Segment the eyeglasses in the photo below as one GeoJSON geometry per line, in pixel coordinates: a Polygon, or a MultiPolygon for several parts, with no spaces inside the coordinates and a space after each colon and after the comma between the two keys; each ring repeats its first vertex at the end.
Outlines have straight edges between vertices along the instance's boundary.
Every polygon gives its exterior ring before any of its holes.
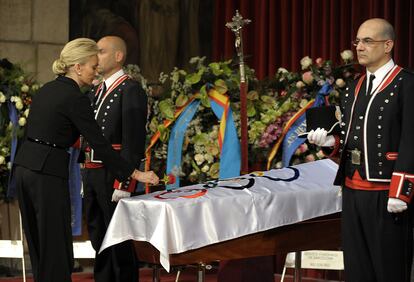
{"type": "Polygon", "coordinates": [[[356,47],[360,43],[365,46],[371,46],[375,44],[375,43],[386,42],[390,40],[391,39],[381,40],[374,40],[370,38],[364,38],[362,39],[357,39],[353,41],[352,40],[352,44],[356,47]]]}

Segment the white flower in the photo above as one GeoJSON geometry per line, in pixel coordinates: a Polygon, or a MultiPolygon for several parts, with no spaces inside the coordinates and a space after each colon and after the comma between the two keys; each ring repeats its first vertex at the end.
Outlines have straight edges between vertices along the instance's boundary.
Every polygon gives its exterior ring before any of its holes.
{"type": "Polygon", "coordinates": [[[282,67],[279,67],[277,71],[277,73],[288,73],[288,70],[282,67]]]}
{"type": "Polygon", "coordinates": [[[5,162],[5,157],[1,155],[0,156],[0,164],[4,164],[5,162]]]}
{"type": "Polygon", "coordinates": [[[27,108],[24,113],[24,116],[27,118],[29,116],[29,112],[30,112],[29,108],[27,108]]]}
{"type": "Polygon", "coordinates": [[[19,110],[23,109],[23,104],[20,100],[19,102],[16,102],[15,105],[16,109],[19,110]]]}
{"type": "Polygon", "coordinates": [[[33,84],[32,86],[32,90],[35,91],[37,91],[39,89],[39,85],[37,84],[33,84]]]}
{"type": "Polygon", "coordinates": [[[346,84],[344,80],[340,78],[338,78],[335,82],[336,85],[340,88],[344,87],[346,84]]]}
{"type": "Polygon", "coordinates": [[[308,103],[309,101],[306,99],[302,99],[299,105],[301,107],[299,108],[304,108],[308,103]]]}
{"type": "Polygon", "coordinates": [[[345,62],[350,61],[353,59],[353,52],[350,50],[344,50],[344,51],[340,53],[341,57],[345,62]]]}
{"type": "Polygon", "coordinates": [[[280,161],[276,163],[275,166],[277,168],[282,168],[282,162],[280,161]]]}
{"type": "Polygon", "coordinates": [[[209,171],[210,167],[208,165],[204,165],[201,170],[201,171],[205,173],[209,171]]]}
{"type": "Polygon", "coordinates": [[[200,154],[196,154],[194,157],[195,162],[196,160],[197,165],[201,165],[204,161],[205,159],[204,160],[204,155],[200,154]]]}
{"type": "Polygon", "coordinates": [[[20,97],[16,96],[11,96],[10,101],[16,103],[22,103],[22,101],[20,97]]]}
{"type": "Polygon", "coordinates": [[[321,150],[319,150],[316,154],[319,159],[321,159],[325,157],[325,155],[323,151],[321,150]]]}
{"type": "Polygon", "coordinates": [[[20,76],[18,79],[19,82],[23,82],[24,78],[24,76],[20,76]]]}
{"type": "Polygon", "coordinates": [[[20,126],[24,126],[26,123],[26,118],[24,117],[20,117],[18,121],[18,123],[20,126]]]}
{"type": "Polygon", "coordinates": [[[0,103],[4,103],[6,101],[6,97],[0,90],[0,103]]]}
{"type": "Polygon", "coordinates": [[[25,93],[27,93],[30,89],[28,85],[27,84],[23,84],[21,88],[21,91],[25,93]]]}
{"type": "Polygon", "coordinates": [[[300,81],[297,82],[296,85],[297,88],[302,88],[306,85],[305,84],[304,82],[300,80],[300,81]]]}
{"type": "Polygon", "coordinates": [[[198,62],[200,59],[199,57],[194,57],[190,58],[189,62],[190,64],[194,64],[198,62]]]}
{"type": "Polygon", "coordinates": [[[214,157],[213,156],[209,154],[205,154],[204,157],[204,158],[208,163],[212,163],[214,161],[214,157]]]}
{"type": "Polygon", "coordinates": [[[162,72],[161,71],[159,78],[159,80],[163,85],[168,78],[168,75],[162,72]]]}
{"type": "Polygon", "coordinates": [[[312,63],[312,59],[308,56],[306,56],[302,58],[300,62],[301,66],[302,66],[302,70],[304,70],[308,68],[309,68],[309,67],[312,63]]]}

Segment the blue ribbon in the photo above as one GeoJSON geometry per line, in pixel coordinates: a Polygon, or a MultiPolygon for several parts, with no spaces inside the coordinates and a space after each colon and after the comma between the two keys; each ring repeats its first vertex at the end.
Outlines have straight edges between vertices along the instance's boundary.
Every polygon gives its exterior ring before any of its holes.
{"type": "MultiPolygon", "coordinates": [[[[241,162],[240,145],[238,137],[236,128],[234,122],[231,108],[229,108],[227,118],[225,133],[220,158],[220,169],[219,173],[220,179],[224,179],[239,176],[240,174],[241,162]]],[[[210,100],[212,109],[216,116],[220,119],[224,111],[224,108],[212,100],[210,100]]]]}
{"type": "Polygon", "coordinates": [[[68,149],[70,154],[69,169],[69,179],[68,181],[70,194],[71,206],[71,215],[72,235],[76,236],[81,235],[82,219],[82,201],[80,192],[81,190],[81,179],[80,166],[78,162],[78,157],[81,149],[74,148],[72,147],[68,149]]]}
{"type": "Polygon", "coordinates": [[[318,107],[325,104],[325,97],[329,95],[333,89],[332,85],[328,82],[325,82],[325,83],[318,92],[316,96],[315,101],[313,105],[313,107],[318,107]]]}
{"type": "MultiPolygon", "coordinates": [[[[231,109],[229,109],[227,119],[226,129],[221,152],[220,161],[220,169],[219,173],[220,179],[228,178],[238,176],[240,175],[241,160],[240,153],[240,144],[237,136],[237,132],[232,115],[231,109]]],[[[176,168],[180,168],[182,155],[182,147],[186,130],[190,122],[193,118],[199,106],[200,102],[199,100],[194,100],[189,104],[176,121],[171,131],[168,145],[167,164],[167,174],[171,173],[176,168]]],[[[210,99],[212,110],[219,119],[221,118],[224,110],[222,106],[210,99]]],[[[167,190],[175,189],[179,187],[179,178],[177,175],[175,184],[167,184],[167,190]]]]}
{"type": "Polygon", "coordinates": [[[306,116],[304,112],[292,125],[287,133],[284,138],[283,143],[282,162],[282,166],[285,167],[289,166],[289,165],[291,158],[296,150],[300,145],[306,141],[306,138],[297,137],[299,133],[306,132],[306,116]]]}
{"type": "MultiPolygon", "coordinates": [[[[292,125],[288,131],[283,141],[282,162],[282,166],[285,167],[289,166],[291,158],[298,147],[306,141],[306,138],[297,137],[299,133],[306,132],[306,116],[304,112],[292,125]]],[[[325,82],[325,83],[318,92],[316,96],[315,101],[312,107],[317,107],[321,106],[325,104],[325,97],[329,95],[333,88],[329,82],[325,82]]]]}
{"type": "MultiPolygon", "coordinates": [[[[7,104],[8,106],[9,114],[9,118],[13,126],[12,131],[11,145],[10,160],[11,167],[13,167],[13,165],[16,153],[18,140],[17,139],[18,114],[17,110],[14,103],[13,103],[9,100],[7,104]]],[[[15,179],[13,176],[12,169],[9,174],[8,182],[7,197],[10,198],[14,198],[16,195],[16,184],[15,179]]]]}
{"type": "MultiPolygon", "coordinates": [[[[173,170],[178,169],[181,167],[182,148],[185,134],[187,128],[190,122],[193,118],[200,104],[200,100],[197,99],[192,101],[183,111],[180,115],[175,122],[173,127],[171,131],[168,145],[167,162],[167,166],[166,171],[169,175],[173,170]]],[[[167,184],[167,190],[178,188],[180,183],[179,176],[180,175],[176,175],[176,182],[172,184],[167,184]]]]}

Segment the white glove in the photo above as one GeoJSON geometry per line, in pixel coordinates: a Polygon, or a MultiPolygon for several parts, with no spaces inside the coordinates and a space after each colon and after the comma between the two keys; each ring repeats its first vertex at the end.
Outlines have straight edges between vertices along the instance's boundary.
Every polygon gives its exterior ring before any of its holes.
{"type": "Polygon", "coordinates": [[[114,191],[112,195],[112,201],[114,202],[118,202],[120,199],[130,197],[131,192],[123,191],[118,189],[114,189],[114,191]]]}
{"type": "Polygon", "coordinates": [[[407,203],[399,199],[395,198],[389,198],[388,201],[387,208],[388,212],[393,213],[399,213],[407,209],[407,203]]]}
{"type": "Polygon", "coordinates": [[[327,135],[327,131],[325,129],[321,128],[317,128],[316,130],[312,130],[308,133],[307,138],[309,142],[309,143],[324,147],[330,147],[335,145],[335,140],[334,136],[330,135],[327,135]]]}

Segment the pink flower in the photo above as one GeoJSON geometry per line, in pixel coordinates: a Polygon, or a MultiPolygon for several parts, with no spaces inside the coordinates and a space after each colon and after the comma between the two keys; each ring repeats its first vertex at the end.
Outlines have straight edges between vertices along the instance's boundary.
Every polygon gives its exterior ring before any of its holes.
{"type": "Polygon", "coordinates": [[[310,162],[315,161],[315,158],[313,154],[310,154],[305,157],[305,162],[310,162]]]}
{"type": "Polygon", "coordinates": [[[322,67],[324,62],[322,58],[320,57],[319,57],[315,60],[315,64],[316,63],[318,67],[322,67]]]}
{"type": "Polygon", "coordinates": [[[301,153],[303,153],[307,151],[308,149],[308,145],[305,143],[303,143],[303,144],[299,146],[299,149],[301,153]]]}
{"type": "Polygon", "coordinates": [[[314,79],[311,71],[308,71],[304,73],[303,72],[302,79],[306,84],[310,85],[313,81],[314,79]]]}

